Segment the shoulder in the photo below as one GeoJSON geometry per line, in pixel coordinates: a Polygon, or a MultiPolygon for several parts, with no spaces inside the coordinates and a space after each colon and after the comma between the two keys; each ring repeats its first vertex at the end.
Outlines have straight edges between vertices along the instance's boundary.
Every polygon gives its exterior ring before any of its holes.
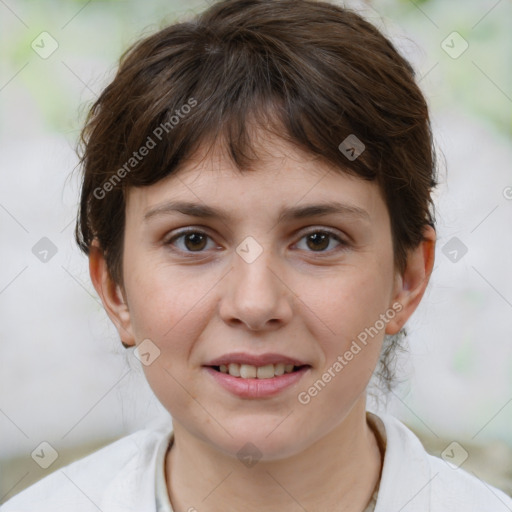
{"type": "Polygon", "coordinates": [[[381,480],[381,486],[375,512],[387,512],[394,509],[404,512],[439,512],[449,510],[453,512],[506,512],[512,510],[512,499],[502,491],[484,482],[461,468],[450,465],[440,458],[427,453],[417,436],[399,420],[391,415],[379,414],[378,418],[382,421],[386,432],[387,444],[381,480]]]}
{"type": "Polygon", "coordinates": [[[104,447],[88,456],[57,470],[15,496],[0,507],[0,512],[32,512],[36,503],[38,512],[55,512],[62,511],[85,512],[102,510],[104,512],[116,511],[143,510],[143,504],[154,498],[155,462],[159,448],[167,445],[172,435],[172,425],[162,426],[138,431],[104,447]]]}
{"type": "Polygon", "coordinates": [[[427,455],[429,460],[433,478],[432,482],[431,499],[433,506],[433,510],[444,510],[448,509],[456,511],[460,510],[480,512],[507,512],[512,510],[512,498],[499,489],[478,478],[475,474],[471,474],[461,467],[451,466],[443,460],[431,455],[427,455]]]}

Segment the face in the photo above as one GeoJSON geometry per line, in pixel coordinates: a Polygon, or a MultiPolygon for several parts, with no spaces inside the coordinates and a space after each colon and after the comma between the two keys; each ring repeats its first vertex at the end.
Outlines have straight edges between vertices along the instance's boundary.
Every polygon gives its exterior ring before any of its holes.
{"type": "Polygon", "coordinates": [[[378,360],[384,334],[398,331],[402,279],[394,274],[391,228],[387,208],[376,184],[351,177],[282,142],[264,140],[262,158],[251,170],[242,175],[221,151],[190,161],[177,173],[149,187],[130,189],[127,198],[123,269],[126,310],[122,318],[125,342],[128,331],[149,364],[143,365],[148,382],[177,425],[209,445],[234,456],[248,440],[257,446],[268,460],[299,453],[340,425],[357,402],[365,398],[365,389],[378,360]],[[248,379],[220,372],[221,357],[235,375],[239,364],[252,363],[238,368],[248,379]],[[294,371],[280,375],[283,363],[294,364],[294,371]]]}

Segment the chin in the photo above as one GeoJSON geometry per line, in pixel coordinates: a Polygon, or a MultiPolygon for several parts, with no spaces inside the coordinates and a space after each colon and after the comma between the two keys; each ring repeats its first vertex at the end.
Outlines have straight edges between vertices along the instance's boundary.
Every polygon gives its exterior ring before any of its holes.
{"type": "Polygon", "coordinates": [[[230,456],[238,458],[242,462],[254,460],[267,461],[285,459],[298,453],[303,449],[304,431],[300,433],[294,426],[291,430],[289,425],[285,425],[286,421],[279,425],[279,421],[270,422],[264,418],[259,421],[251,417],[236,422],[236,426],[232,425],[226,425],[226,429],[234,436],[222,435],[220,439],[213,439],[209,438],[209,442],[221,451],[230,456]]]}

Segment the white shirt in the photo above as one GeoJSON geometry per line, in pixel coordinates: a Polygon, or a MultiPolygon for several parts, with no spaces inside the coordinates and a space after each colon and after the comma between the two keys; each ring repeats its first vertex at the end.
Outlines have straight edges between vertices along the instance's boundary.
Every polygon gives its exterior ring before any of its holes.
{"type": "MultiPolygon", "coordinates": [[[[158,428],[138,431],[119,440],[86,457],[56,471],[17,495],[0,507],[0,512],[142,512],[173,512],[167,492],[164,469],[165,455],[173,438],[172,425],[166,424],[158,428]]],[[[396,418],[386,414],[375,415],[367,411],[368,419],[385,434],[385,453],[375,512],[512,512],[512,499],[502,491],[482,481],[460,468],[454,469],[443,460],[428,454],[415,434],[396,418]]],[[[189,504],[200,512],[201,502],[189,504]]]]}

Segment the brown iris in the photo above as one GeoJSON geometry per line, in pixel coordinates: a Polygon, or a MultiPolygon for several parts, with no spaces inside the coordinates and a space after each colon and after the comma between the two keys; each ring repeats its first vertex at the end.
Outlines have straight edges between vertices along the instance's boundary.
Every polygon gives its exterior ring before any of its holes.
{"type": "Polygon", "coordinates": [[[307,240],[308,239],[308,247],[318,249],[324,249],[329,246],[329,241],[330,235],[325,233],[314,233],[309,235],[308,234],[307,240]],[[311,241],[313,241],[313,246],[310,246],[309,243],[311,241]],[[327,242],[326,244],[324,243],[327,242]]]}
{"type": "Polygon", "coordinates": [[[196,249],[200,250],[204,249],[206,242],[206,235],[199,233],[188,233],[184,235],[184,242],[187,249],[192,250],[196,249]],[[191,242],[191,245],[188,243],[191,242]]]}

